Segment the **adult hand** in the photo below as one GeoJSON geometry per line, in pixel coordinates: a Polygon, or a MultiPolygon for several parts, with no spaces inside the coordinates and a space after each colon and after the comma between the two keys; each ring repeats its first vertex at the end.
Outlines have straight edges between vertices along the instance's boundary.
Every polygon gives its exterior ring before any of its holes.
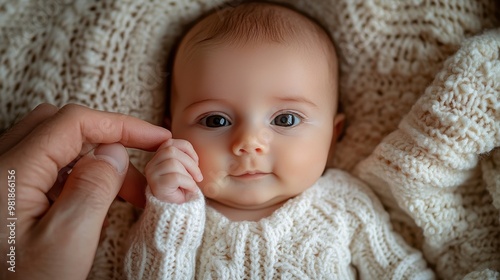
{"type": "MultiPolygon", "coordinates": [[[[142,182],[142,178],[136,179],[137,170],[128,171],[128,153],[123,146],[153,151],[172,136],[169,131],[132,117],[114,113],[100,112],[76,105],[68,105],[58,110],[55,106],[44,104],[39,106],[25,118],[4,134],[0,139],[0,169],[1,221],[8,224],[0,227],[2,232],[1,253],[3,258],[7,257],[7,261],[2,261],[2,279],[85,279],[91,267],[97,247],[102,224],[110,205],[118,193],[125,177],[142,182]],[[77,162],[68,178],[60,195],[51,206],[46,195],[56,180],[59,171],[80,155],[100,144],[93,152],[85,155],[77,162]]],[[[125,184],[121,192],[126,197],[132,195],[125,184]]]]}

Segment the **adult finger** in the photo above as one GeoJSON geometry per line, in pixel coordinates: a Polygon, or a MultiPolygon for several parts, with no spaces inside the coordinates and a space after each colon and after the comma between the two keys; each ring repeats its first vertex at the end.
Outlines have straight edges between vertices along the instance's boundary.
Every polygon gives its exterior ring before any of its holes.
{"type": "Polygon", "coordinates": [[[146,179],[142,173],[132,164],[129,163],[128,170],[123,184],[118,194],[121,198],[128,202],[137,207],[144,208],[146,202],[145,191],[147,183],[146,179]]]}
{"type": "MultiPolygon", "coordinates": [[[[165,129],[135,118],[121,114],[97,111],[77,105],[66,105],[52,117],[40,125],[13,149],[9,150],[5,154],[11,161],[5,165],[14,166],[22,176],[19,180],[19,185],[44,193],[48,191],[55,180],[59,170],[79,155],[83,143],[113,143],[118,142],[127,147],[140,148],[146,150],[154,151],[159,145],[171,137],[171,133],[165,129]]],[[[40,215],[43,213],[32,213],[40,215]]]]}
{"type": "MultiPolygon", "coordinates": [[[[57,236],[57,241],[61,248],[56,252],[41,252],[29,255],[43,260],[45,256],[51,262],[64,262],[57,274],[63,279],[84,279],[91,267],[93,258],[97,248],[102,225],[109,207],[116,196],[124,180],[128,164],[128,155],[125,148],[120,144],[111,144],[107,145],[101,145],[94,150],[94,155],[86,155],[75,165],[59,197],[37,225],[36,231],[41,233],[50,239],[50,235],[57,236]],[[79,253],[79,258],[72,257],[75,252],[79,253]]],[[[37,248],[36,244],[32,245],[37,248]]]]}
{"type": "MultiPolygon", "coordinates": [[[[135,206],[140,208],[144,208],[146,203],[145,190],[147,185],[147,181],[143,174],[135,168],[135,166],[129,162],[129,166],[122,186],[119,191],[118,196],[135,206]]],[[[63,168],[60,172],[60,176],[56,182],[46,195],[48,199],[52,202],[56,200],[59,196],[69,175],[66,173],[73,168],[77,161],[75,159],[74,163],[70,163],[67,168],[63,168]]]]}
{"type": "Polygon", "coordinates": [[[10,149],[18,143],[31,132],[34,128],[47,119],[55,114],[59,110],[56,106],[46,103],[42,103],[17,123],[4,133],[0,137],[0,155],[4,153],[10,149]]]}

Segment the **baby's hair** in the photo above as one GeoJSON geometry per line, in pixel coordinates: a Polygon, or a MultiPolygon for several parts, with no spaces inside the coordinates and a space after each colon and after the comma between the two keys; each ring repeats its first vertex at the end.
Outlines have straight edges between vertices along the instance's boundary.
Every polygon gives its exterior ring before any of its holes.
{"type": "MultiPolygon", "coordinates": [[[[320,45],[328,60],[332,75],[332,86],[338,87],[337,82],[339,70],[338,63],[333,63],[336,54],[334,43],[327,31],[314,19],[298,11],[292,6],[261,1],[244,1],[240,0],[212,10],[191,25],[183,35],[171,54],[168,65],[169,73],[173,70],[175,59],[181,47],[187,61],[199,49],[215,47],[222,45],[243,46],[250,43],[260,42],[275,43],[299,47],[304,50],[310,50],[312,45],[320,45]]],[[[167,118],[171,117],[170,101],[172,90],[172,75],[168,75],[167,88],[166,114],[167,118]]]]}
{"type": "Polygon", "coordinates": [[[271,3],[251,1],[253,2],[246,2],[233,6],[226,7],[213,13],[201,20],[201,22],[206,28],[194,30],[193,35],[186,40],[186,46],[198,47],[208,44],[216,44],[221,42],[225,44],[234,45],[243,45],[255,42],[273,42],[281,44],[299,43],[305,45],[311,43],[310,39],[317,41],[323,39],[329,40],[328,35],[318,24],[302,14],[291,8],[271,3]]]}

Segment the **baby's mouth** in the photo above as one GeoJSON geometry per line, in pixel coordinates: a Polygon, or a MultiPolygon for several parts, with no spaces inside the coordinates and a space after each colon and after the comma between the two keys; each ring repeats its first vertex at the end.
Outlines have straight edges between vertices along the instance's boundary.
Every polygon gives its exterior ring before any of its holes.
{"type": "Polygon", "coordinates": [[[231,177],[239,179],[257,179],[265,177],[271,174],[272,173],[255,170],[251,170],[253,171],[246,171],[233,175],[231,175],[231,177]]]}

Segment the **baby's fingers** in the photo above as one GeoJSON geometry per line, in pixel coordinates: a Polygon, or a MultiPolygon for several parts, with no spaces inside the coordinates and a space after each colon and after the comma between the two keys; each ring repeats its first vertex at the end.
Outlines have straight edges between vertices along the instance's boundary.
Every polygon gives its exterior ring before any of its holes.
{"type": "Polygon", "coordinates": [[[199,162],[199,158],[192,145],[189,141],[182,139],[175,139],[171,138],[160,146],[158,150],[162,149],[162,148],[170,146],[174,146],[188,155],[196,162],[198,163],[199,162]]]}
{"type": "Polygon", "coordinates": [[[176,140],[171,139],[165,143],[158,149],[157,153],[150,164],[159,165],[164,165],[167,159],[175,159],[179,161],[184,167],[187,172],[192,176],[195,181],[200,182],[203,180],[203,177],[200,169],[198,165],[198,158],[192,147],[190,143],[184,140],[174,139],[176,140]]]}
{"type": "Polygon", "coordinates": [[[184,174],[178,173],[168,173],[166,174],[161,174],[149,183],[151,190],[152,194],[158,199],[162,201],[167,201],[171,203],[183,203],[189,200],[189,196],[194,193],[195,193],[198,187],[195,181],[191,177],[184,174]]]}

